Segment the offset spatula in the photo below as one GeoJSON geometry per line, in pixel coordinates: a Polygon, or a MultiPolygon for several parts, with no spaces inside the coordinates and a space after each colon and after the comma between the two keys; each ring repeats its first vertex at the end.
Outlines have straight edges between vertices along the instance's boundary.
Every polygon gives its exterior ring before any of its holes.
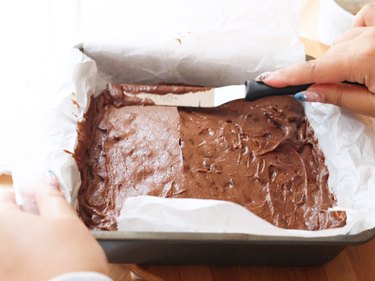
{"type": "Polygon", "coordinates": [[[231,101],[239,99],[245,99],[250,101],[269,96],[293,95],[307,89],[311,84],[300,85],[296,86],[290,86],[282,88],[275,88],[268,86],[263,83],[252,80],[247,80],[244,85],[239,85],[216,88],[206,88],[202,87],[202,90],[180,94],[171,93],[157,94],[151,92],[153,91],[140,92],[135,95],[140,98],[148,99],[157,105],[193,107],[216,107],[231,101]]]}

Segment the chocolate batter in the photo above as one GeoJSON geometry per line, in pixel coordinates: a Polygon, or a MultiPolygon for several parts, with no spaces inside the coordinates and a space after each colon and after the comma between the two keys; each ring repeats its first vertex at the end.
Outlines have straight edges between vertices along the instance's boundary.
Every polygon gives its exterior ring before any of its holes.
{"type": "MultiPolygon", "coordinates": [[[[335,203],[334,196],[329,192],[327,184],[328,170],[324,163],[324,157],[311,128],[304,114],[303,107],[294,99],[287,97],[272,97],[250,102],[240,100],[229,103],[218,108],[200,109],[135,105],[145,102],[135,98],[131,100],[122,93],[139,93],[136,85],[112,85],[101,95],[93,100],[83,122],[78,127],[79,138],[75,156],[81,175],[82,183],[79,193],[79,213],[86,225],[93,229],[116,230],[115,219],[122,207],[124,199],[129,196],[148,195],[171,197],[214,199],[231,201],[242,205],[257,215],[279,227],[294,229],[316,230],[343,226],[346,222],[346,213],[339,211],[328,211],[335,203]]],[[[182,86],[176,86],[175,92],[181,93],[193,91],[182,86]]]]}

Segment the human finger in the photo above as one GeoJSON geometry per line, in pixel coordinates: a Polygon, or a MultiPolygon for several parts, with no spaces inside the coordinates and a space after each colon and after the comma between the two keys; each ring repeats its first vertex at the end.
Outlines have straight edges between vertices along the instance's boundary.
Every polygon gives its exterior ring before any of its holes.
{"type": "Polygon", "coordinates": [[[72,216],[76,217],[76,213],[70,204],[66,200],[62,193],[61,193],[57,184],[55,179],[55,182],[52,179],[52,183],[44,183],[39,186],[36,191],[35,196],[36,202],[41,216],[50,217],[72,216]]]}
{"type": "Polygon", "coordinates": [[[356,15],[353,22],[353,26],[356,27],[375,26],[375,2],[367,4],[356,14],[356,15]]]}
{"type": "Polygon", "coordinates": [[[351,40],[361,35],[364,31],[364,27],[354,27],[352,28],[351,28],[340,35],[334,40],[333,45],[336,45],[345,41],[351,40]]]}
{"type": "Polygon", "coordinates": [[[344,68],[345,60],[341,60],[336,58],[325,58],[323,59],[319,59],[313,60],[293,66],[272,72],[267,72],[258,76],[255,80],[276,88],[297,85],[316,83],[336,83],[347,80],[346,74],[343,70],[344,68]]]}
{"type": "Polygon", "coordinates": [[[303,101],[318,102],[337,105],[348,109],[356,113],[362,114],[370,116],[375,117],[375,94],[369,91],[366,87],[362,86],[347,84],[317,84],[308,88],[306,91],[296,94],[295,97],[296,98],[303,101]]]}

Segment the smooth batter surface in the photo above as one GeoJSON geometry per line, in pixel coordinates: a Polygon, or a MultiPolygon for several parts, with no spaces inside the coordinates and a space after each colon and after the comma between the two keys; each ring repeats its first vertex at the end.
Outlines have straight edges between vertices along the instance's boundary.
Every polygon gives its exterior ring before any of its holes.
{"type": "Polygon", "coordinates": [[[235,101],[214,109],[199,109],[137,105],[127,106],[127,104],[137,104],[136,99],[129,101],[122,97],[122,91],[137,93],[127,85],[113,85],[101,95],[93,100],[86,116],[86,121],[79,125],[79,142],[74,155],[81,173],[82,185],[79,194],[79,212],[86,225],[93,229],[116,229],[115,219],[122,207],[124,199],[130,196],[143,195],[228,200],[242,205],[259,216],[276,225],[285,228],[314,230],[344,226],[346,221],[346,212],[327,212],[336,202],[327,185],[328,171],[324,163],[324,158],[300,104],[290,97],[264,98],[253,102],[235,101]]]}

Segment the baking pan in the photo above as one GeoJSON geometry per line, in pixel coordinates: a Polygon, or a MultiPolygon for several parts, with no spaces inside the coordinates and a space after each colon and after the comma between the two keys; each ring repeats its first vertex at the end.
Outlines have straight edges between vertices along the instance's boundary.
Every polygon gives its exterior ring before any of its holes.
{"type": "MultiPolygon", "coordinates": [[[[219,233],[179,233],[157,232],[134,232],[112,231],[93,231],[94,235],[106,253],[109,262],[131,264],[164,264],[168,265],[179,264],[196,265],[200,264],[221,265],[263,265],[286,266],[311,266],[324,264],[338,255],[346,246],[364,244],[375,237],[375,228],[352,235],[341,235],[326,237],[316,237],[312,238],[298,237],[264,236],[245,234],[219,233]]],[[[306,60],[313,60],[313,57],[306,55],[306,60]]]]}
{"type": "MultiPolygon", "coordinates": [[[[312,238],[298,237],[264,236],[245,234],[221,233],[185,233],[151,232],[102,231],[91,231],[106,253],[108,260],[112,263],[135,264],[163,264],[167,265],[182,264],[196,265],[200,264],[211,265],[265,265],[288,266],[311,266],[323,264],[333,259],[347,246],[363,244],[375,237],[375,228],[352,235],[341,235],[326,237],[316,237],[312,238]]],[[[306,60],[313,60],[313,57],[306,55],[306,60]]],[[[82,50],[82,46],[76,46],[82,50]]]]}
{"type": "Polygon", "coordinates": [[[308,238],[298,237],[260,236],[245,234],[215,233],[178,233],[156,232],[132,232],[110,231],[93,231],[94,235],[105,251],[109,261],[113,263],[158,264],[201,264],[224,265],[267,265],[290,266],[306,266],[319,265],[330,261],[343,250],[346,246],[362,244],[375,237],[375,228],[354,235],[341,235],[329,237],[308,238]]]}

